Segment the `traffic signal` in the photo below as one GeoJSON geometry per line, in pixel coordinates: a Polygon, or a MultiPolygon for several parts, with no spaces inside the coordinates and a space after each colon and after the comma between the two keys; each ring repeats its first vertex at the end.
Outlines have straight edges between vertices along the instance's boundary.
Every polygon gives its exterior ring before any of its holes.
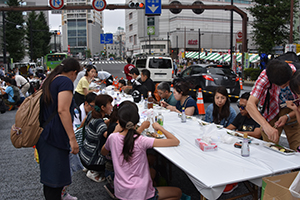
{"type": "Polygon", "coordinates": [[[128,5],[130,7],[128,8],[142,9],[145,7],[144,3],[142,2],[136,2],[130,1],[128,5]]]}

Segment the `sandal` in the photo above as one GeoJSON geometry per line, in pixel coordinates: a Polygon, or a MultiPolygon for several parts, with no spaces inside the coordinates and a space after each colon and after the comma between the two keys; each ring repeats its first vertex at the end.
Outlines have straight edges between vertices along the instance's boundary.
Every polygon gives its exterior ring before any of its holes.
{"type": "Polygon", "coordinates": [[[87,177],[96,182],[103,182],[105,179],[105,177],[102,177],[99,173],[95,171],[89,170],[86,175],[87,177]]]}

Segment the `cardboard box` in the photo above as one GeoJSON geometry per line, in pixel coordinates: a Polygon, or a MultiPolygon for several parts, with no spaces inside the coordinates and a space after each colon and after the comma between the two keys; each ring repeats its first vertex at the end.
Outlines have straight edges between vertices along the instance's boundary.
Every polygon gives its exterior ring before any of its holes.
{"type": "Polygon", "coordinates": [[[211,143],[209,144],[203,141],[199,138],[195,139],[195,142],[197,146],[199,146],[202,151],[212,151],[217,150],[217,144],[215,143],[211,143]]]}
{"type": "Polygon", "coordinates": [[[298,173],[299,172],[291,172],[293,173],[289,173],[275,176],[267,177],[263,178],[262,186],[261,199],[262,200],[300,200],[300,198],[293,197],[289,189],[290,186],[294,180],[298,173]]]}

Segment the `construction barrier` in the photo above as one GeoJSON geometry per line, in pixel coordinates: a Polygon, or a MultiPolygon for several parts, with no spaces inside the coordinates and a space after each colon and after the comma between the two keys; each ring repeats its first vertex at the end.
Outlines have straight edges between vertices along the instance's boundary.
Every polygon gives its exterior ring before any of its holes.
{"type": "Polygon", "coordinates": [[[239,78],[240,89],[243,90],[243,87],[242,78],[239,78]]]}
{"type": "Polygon", "coordinates": [[[203,89],[199,88],[197,98],[197,104],[198,112],[200,115],[204,115],[205,113],[204,103],[203,99],[202,90],[203,89]]]}

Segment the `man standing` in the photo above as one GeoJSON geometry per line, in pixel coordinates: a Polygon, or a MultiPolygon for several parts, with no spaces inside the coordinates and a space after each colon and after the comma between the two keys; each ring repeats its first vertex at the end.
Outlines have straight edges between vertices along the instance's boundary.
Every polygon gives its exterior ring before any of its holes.
{"type": "Polygon", "coordinates": [[[128,56],[127,61],[128,64],[124,66],[124,72],[126,76],[128,86],[129,84],[130,86],[131,82],[132,76],[129,75],[129,74],[131,70],[132,69],[136,67],[132,64],[131,63],[131,58],[129,57],[128,56]]]}
{"type": "Polygon", "coordinates": [[[246,109],[247,102],[250,96],[250,92],[246,92],[241,95],[238,106],[240,112],[236,117],[232,123],[227,127],[226,128],[230,130],[238,129],[236,130],[241,133],[246,133],[250,136],[260,139],[261,137],[261,133],[259,124],[252,119],[246,109]]]}
{"type": "MultiPolygon", "coordinates": [[[[294,150],[299,146],[300,140],[300,136],[299,131],[300,127],[296,119],[294,111],[286,107],[279,106],[288,100],[293,100],[298,99],[296,95],[292,93],[289,87],[289,82],[296,69],[293,65],[277,59],[275,59],[268,62],[266,70],[263,70],[256,81],[246,106],[247,111],[256,122],[261,125],[262,131],[261,133],[264,140],[278,143],[282,129],[284,129],[286,135],[289,143],[289,147],[294,150]],[[258,110],[258,106],[262,107],[261,114],[258,110]]],[[[299,101],[294,103],[298,105],[299,101]]]]}

